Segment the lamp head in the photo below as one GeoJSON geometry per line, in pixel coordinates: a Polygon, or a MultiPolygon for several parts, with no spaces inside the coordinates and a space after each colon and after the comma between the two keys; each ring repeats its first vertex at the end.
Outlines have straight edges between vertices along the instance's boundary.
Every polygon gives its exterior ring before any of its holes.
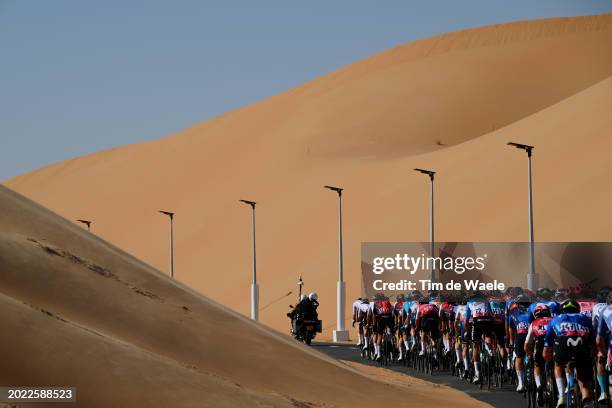
{"type": "Polygon", "coordinates": [[[240,199],[242,200],[238,200],[241,202],[251,206],[254,210],[256,203],[257,202],[246,200],[240,199]]]}
{"type": "Polygon", "coordinates": [[[432,181],[436,172],[434,171],[419,168],[415,168],[414,170],[423,174],[425,174],[429,176],[432,181]]]}
{"type": "Polygon", "coordinates": [[[519,149],[524,150],[529,154],[527,155],[531,155],[531,152],[534,148],[534,146],[523,144],[512,142],[508,142],[507,145],[512,146],[519,149]]]}
{"type": "Polygon", "coordinates": [[[159,213],[166,215],[167,215],[171,218],[174,218],[172,217],[176,214],[173,212],[166,211],[160,210],[159,209],[159,213]]]}
{"type": "Polygon", "coordinates": [[[324,188],[337,192],[340,196],[342,194],[343,188],[333,186],[325,185],[324,188]]]}

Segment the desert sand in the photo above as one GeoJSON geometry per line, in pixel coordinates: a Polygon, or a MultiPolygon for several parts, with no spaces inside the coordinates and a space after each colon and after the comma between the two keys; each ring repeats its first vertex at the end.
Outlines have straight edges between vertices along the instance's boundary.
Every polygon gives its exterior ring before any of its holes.
{"type": "Polygon", "coordinates": [[[0,384],[16,386],[77,386],[78,407],[223,407],[250,406],[273,407],[350,407],[380,403],[392,405],[402,401],[412,401],[408,406],[422,406],[425,402],[443,406],[451,401],[458,406],[486,406],[453,390],[435,391],[432,384],[418,383],[408,387],[384,379],[379,380],[323,355],[263,325],[254,322],[203,296],[69,222],[4,187],[0,187],[0,210],[2,214],[0,238],[0,316],[3,325],[0,340],[0,384]]]}
{"type": "MultiPolygon", "coordinates": [[[[428,239],[428,179],[412,171],[415,166],[437,170],[437,239],[441,241],[527,241],[526,155],[504,145],[508,140],[534,144],[534,192],[536,241],[610,241],[612,221],[608,215],[612,193],[611,176],[612,126],[612,15],[551,19],[495,25],[436,36],[390,49],[278,95],[206,121],[171,136],[141,144],[123,146],[51,165],[5,182],[7,186],[71,220],[83,218],[93,219],[93,233],[161,270],[168,271],[168,220],[156,212],[161,209],[175,210],[175,268],[177,281],[243,314],[248,314],[250,274],[250,210],[237,201],[243,198],[257,201],[258,267],[261,299],[260,321],[278,330],[288,331],[287,306],[295,300],[297,278],[301,273],[306,283],[305,290],[319,292],[326,338],[335,324],[335,294],[337,270],[337,196],[321,187],[326,184],[344,186],[345,276],[347,283],[347,309],[360,292],[360,244],[364,241],[419,241],[428,239]]],[[[112,313],[101,316],[127,329],[133,326],[112,313]]],[[[526,267],[510,273],[524,276],[526,267]]],[[[82,310],[82,318],[87,320],[91,310],[82,310]]],[[[85,233],[82,239],[96,240],[85,233]]]]}

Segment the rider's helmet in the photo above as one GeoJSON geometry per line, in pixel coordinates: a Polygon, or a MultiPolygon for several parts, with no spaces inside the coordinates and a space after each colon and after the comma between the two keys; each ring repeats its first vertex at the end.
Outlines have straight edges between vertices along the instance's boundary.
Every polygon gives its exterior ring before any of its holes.
{"type": "Polygon", "coordinates": [[[533,314],[536,318],[547,317],[551,317],[551,314],[550,309],[547,305],[543,304],[538,304],[535,308],[533,312],[533,314]]]}
{"type": "Polygon", "coordinates": [[[607,297],[606,302],[608,304],[612,304],[612,292],[610,292],[607,297]]]}
{"type": "Polygon", "coordinates": [[[559,288],[555,291],[554,298],[557,301],[562,301],[568,297],[568,290],[564,288],[559,288]]]}
{"type": "Polygon", "coordinates": [[[554,294],[551,289],[547,288],[540,288],[538,291],[538,297],[542,300],[551,300],[554,294]]]}
{"type": "Polygon", "coordinates": [[[411,292],[411,296],[412,300],[418,301],[422,296],[421,292],[417,290],[415,290],[411,292]]]}
{"type": "Polygon", "coordinates": [[[396,296],[396,301],[400,302],[404,302],[405,300],[405,295],[401,293],[397,295],[396,296]]]}
{"type": "Polygon", "coordinates": [[[318,296],[316,292],[311,292],[308,296],[309,300],[313,301],[317,301],[318,300],[318,296]]]}
{"type": "Polygon", "coordinates": [[[607,301],[608,296],[610,292],[607,288],[602,288],[597,294],[597,302],[600,303],[606,303],[607,301]]]}
{"type": "Polygon", "coordinates": [[[306,299],[307,297],[307,295],[303,294],[301,294],[300,297],[300,301],[302,301],[306,299]]]}
{"type": "Polygon", "coordinates": [[[580,311],[580,307],[579,303],[572,299],[566,299],[561,305],[561,312],[565,314],[566,313],[579,313],[580,311]]]}
{"type": "Polygon", "coordinates": [[[362,303],[367,304],[369,304],[369,299],[367,298],[363,298],[362,301],[362,303]]]}
{"type": "Polygon", "coordinates": [[[523,294],[523,289],[519,287],[510,287],[512,288],[508,288],[508,294],[512,297],[516,297],[522,294],[523,294]]]}
{"type": "Polygon", "coordinates": [[[472,294],[471,299],[476,300],[482,300],[486,298],[484,294],[480,291],[476,291],[472,294]]]}
{"type": "Polygon", "coordinates": [[[522,294],[518,296],[517,296],[514,301],[514,304],[524,306],[528,306],[531,302],[528,296],[523,294],[522,294]]]}

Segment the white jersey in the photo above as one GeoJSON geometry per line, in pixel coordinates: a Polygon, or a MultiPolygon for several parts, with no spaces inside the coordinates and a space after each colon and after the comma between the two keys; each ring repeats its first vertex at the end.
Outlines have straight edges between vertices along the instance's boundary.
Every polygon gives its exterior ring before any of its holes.
{"type": "Polygon", "coordinates": [[[360,309],[360,304],[361,306],[362,301],[363,300],[359,299],[355,301],[352,306],[353,313],[356,317],[360,309]]]}
{"type": "Polygon", "coordinates": [[[600,316],[600,324],[606,324],[609,331],[612,331],[612,305],[608,305],[602,309],[600,316]]]}
{"type": "Polygon", "coordinates": [[[356,317],[357,321],[361,320],[367,314],[370,307],[370,304],[362,300],[358,300],[353,303],[353,312],[356,317]]]}
{"type": "Polygon", "coordinates": [[[592,320],[593,326],[596,330],[598,326],[598,325],[601,320],[601,315],[604,309],[607,305],[606,303],[598,303],[593,306],[592,313],[592,320]]]}

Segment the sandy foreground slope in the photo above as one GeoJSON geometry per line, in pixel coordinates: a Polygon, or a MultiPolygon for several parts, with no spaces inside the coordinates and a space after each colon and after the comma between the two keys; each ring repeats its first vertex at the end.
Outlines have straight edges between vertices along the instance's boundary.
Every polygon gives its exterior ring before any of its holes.
{"type": "Polygon", "coordinates": [[[0,186],[0,211],[3,215],[0,225],[0,363],[0,385],[27,386],[77,386],[79,407],[145,407],[149,406],[202,407],[260,406],[265,407],[355,406],[362,404],[412,402],[411,407],[428,402],[442,407],[451,401],[458,406],[479,406],[478,402],[453,390],[434,390],[432,384],[416,383],[408,388],[373,380],[355,370],[295,342],[287,336],[255,323],[176,283],[166,276],[49,211],[5,188],[0,186]]]}
{"type": "MultiPolygon", "coordinates": [[[[612,15],[511,23],[446,34],[397,47],[351,65],[282,94],[209,120],[172,136],[143,144],[125,146],[58,163],[9,180],[5,185],[70,219],[83,217],[94,220],[93,232],[162,270],[168,270],[168,222],[156,212],[159,208],[176,211],[176,274],[179,281],[244,314],[248,313],[250,273],[250,210],[237,202],[241,197],[258,201],[258,268],[261,287],[261,321],[279,330],[287,330],[286,308],[294,299],[297,276],[303,274],[307,290],[319,291],[326,338],[335,320],[337,198],[321,187],[325,184],[342,185],[345,189],[345,269],[349,301],[360,293],[360,244],[364,241],[419,241],[428,239],[427,179],[411,171],[415,166],[437,169],[437,239],[446,240],[526,241],[526,157],[504,145],[509,140],[535,144],[534,170],[536,239],[546,241],[582,240],[609,241],[612,234],[612,221],[607,215],[612,192],[611,176],[612,80],[612,15]]],[[[519,269],[499,278],[510,281],[527,272],[519,269]]]]}

